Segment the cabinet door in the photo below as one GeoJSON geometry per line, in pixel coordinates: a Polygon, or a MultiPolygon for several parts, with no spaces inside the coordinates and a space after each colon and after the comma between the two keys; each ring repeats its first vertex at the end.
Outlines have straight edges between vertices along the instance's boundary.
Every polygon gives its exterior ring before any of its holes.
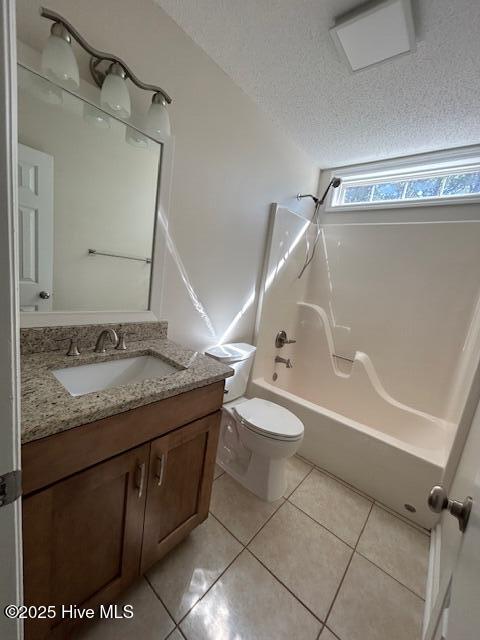
{"type": "Polygon", "coordinates": [[[198,420],[152,442],[151,446],[141,569],[143,573],[207,517],[212,487],[220,421],[220,411],[198,420]]]}
{"type": "MultiPolygon", "coordinates": [[[[55,605],[58,613],[62,605],[80,605],[84,607],[93,607],[112,600],[138,575],[139,571],[148,468],[149,445],[145,445],[90,468],[33,495],[23,500],[24,564],[25,601],[28,605],[55,605]]],[[[31,639],[68,637],[72,622],[55,620],[30,621],[26,625],[26,639],[31,639]]]]}

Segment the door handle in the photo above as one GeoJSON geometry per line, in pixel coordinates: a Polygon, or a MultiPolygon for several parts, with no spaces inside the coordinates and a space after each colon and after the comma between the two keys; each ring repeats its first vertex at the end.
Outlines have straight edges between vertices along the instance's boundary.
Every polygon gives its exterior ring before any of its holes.
{"type": "Polygon", "coordinates": [[[137,465],[135,475],[135,486],[138,491],[138,496],[139,500],[142,497],[144,488],[145,478],[145,462],[144,462],[137,465]]]}
{"type": "Polygon", "coordinates": [[[164,478],[165,466],[167,455],[166,453],[162,453],[161,456],[157,456],[157,469],[155,475],[155,477],[157,481],[157,485],[159,488],[162,484],[164,478]]]}
{"type": "Polygon", "coordinates": [[[457,518],[459,525],[460,532],[465,532],[467,526],[473,503],[472,499],[469,495],[463,502],[456,500],[449,499],[445,488],[440,485],[436,485],[431,490],[428,499],[428,505],[431,511],[436,513],[440,513],[444,510],[448,510],[450,514],[457,518]]]}
{"type": "Polygon", "coordinates": [[[47,291],[41,291],[39,294],[39,296],[41,299],[48,300],[51,296],[51,294],[47,291]]]}

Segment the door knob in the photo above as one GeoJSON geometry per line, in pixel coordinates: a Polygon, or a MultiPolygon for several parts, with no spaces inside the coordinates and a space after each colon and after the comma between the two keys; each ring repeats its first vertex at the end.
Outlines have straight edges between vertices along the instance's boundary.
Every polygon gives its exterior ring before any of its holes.
{"type": "Polygon", "coordinates": [[[49,299],[51,294],[49,292],[45,291],[41,291],[39,294],[39,296],[40,298],[45,300],[49,299]]]}
{"type": "Polygon", "coordinates": [[[430,510],[436,513],[440,513],[444,510],[448,510],[450,514],[457,518],[459,525],[460,532],[465,532],[467,526],[473,502],[472,497],[467,497],[463,502],[449,499],[446,490],[441,485],[436,485],[431,490],[428,499],[428,503],[430,510]]]}

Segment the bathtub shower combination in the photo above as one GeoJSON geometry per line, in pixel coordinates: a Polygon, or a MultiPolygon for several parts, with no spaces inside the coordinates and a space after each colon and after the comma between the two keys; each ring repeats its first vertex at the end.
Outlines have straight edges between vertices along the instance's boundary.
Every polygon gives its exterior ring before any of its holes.
{"type": "Polygon", "coordinates": [[[438,518],[429,511],[426,500],[431,487],[440,481],[456,426],[445,417],[438,417],[398,400],[390,388],[386,388],[370,355],[354,348],[345,355],[345,348],[336,351],[335,339],[340,343],[349,329],[338,324],[332,328],[334,296],[313,294],[312,279],[319,278],[320,266],[327,275],[328,283],[323,291],[330,293],[336,288],[325,242],[312,264],[307,278],[298,280],[298,269],[303,263],[305,254],[304,235],[310,232],[308,222],[285,209],[277,207],[271,232],[270,251],[265,267],[263,295],[258,318],[257,355],[248,392],[250,396],[263,398],[284,406],[300,418],[305,428],[304,439],[299,450],[300,455],[422,526],[430,528],[438,518]],[[283,329],[293,341],[280,347],[275,342],[275,335],[283,329]],[[293,367],[286,366],[287,359],[293,363],[293,367]]]}
{"type": "Polygon", "coordinates": [[[444,421],[398,402],[385,391],[367,354],[358,351],[351,362],[334,355],[332,336],[325,311],[320,306],[299,302],[298,307],[298,320],[296,342],[289,349],[289,355],[294,363],[294,367],[280,371],[276,381],[254,377],[251,386],[253,394],[286,406],[301,419],[305,427],[304,441],[299,451],[301,455],[399,512],[404,513],[424,526],[431,526],[434,520],[426,505],[426,497],[431,487],[439,481],[445,461],[446,426],[444,421]]]}

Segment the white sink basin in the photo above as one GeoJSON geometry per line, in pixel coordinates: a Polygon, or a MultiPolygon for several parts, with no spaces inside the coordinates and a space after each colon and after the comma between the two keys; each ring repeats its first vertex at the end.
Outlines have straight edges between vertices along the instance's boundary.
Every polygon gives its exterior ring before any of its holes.
{"type": "Polygon", "coordinates": [[[72,396],[80,396],[88,393],[153,378],[162,378],[179,371],[179,369],[156,357],[148,355],[78,366],[53,370],[51,371],[72,396]]]}

